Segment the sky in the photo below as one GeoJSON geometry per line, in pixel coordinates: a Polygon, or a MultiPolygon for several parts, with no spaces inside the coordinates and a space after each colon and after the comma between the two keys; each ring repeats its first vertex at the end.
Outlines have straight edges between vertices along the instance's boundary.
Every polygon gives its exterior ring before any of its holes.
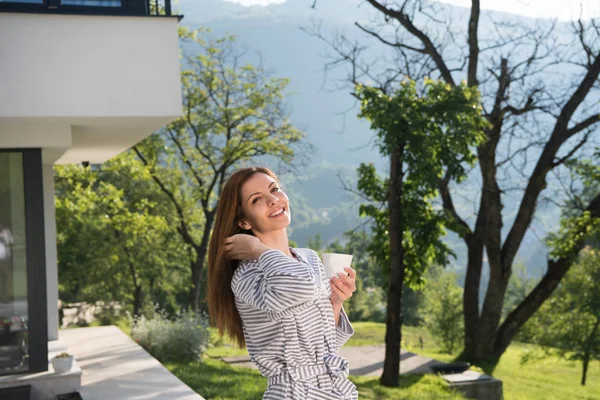
{"type": "MultiPolygon", "coordinates": [[[[504,0],[500,1],[496,0],[481,0],[481,8],[484,9],[514,13],[530,17],[549,18],[557,18],[561,20],[578,19],[581,9],[579,4],[583,3],[583,15],[585,19],[591,17],[600,17],[600,1],[596,0],[504,0]]],[[[285,0],[225,0],[235,3],[241,4],[246,6],[259,5],[279,4],[285,2],[285,0]]],[[[469,7],[472,0],[439,0],[439,2],[451,4],[459,6],[469,7]]],[[[307,4],[311,4],[311,0],[306,0],[307,4]]]]}

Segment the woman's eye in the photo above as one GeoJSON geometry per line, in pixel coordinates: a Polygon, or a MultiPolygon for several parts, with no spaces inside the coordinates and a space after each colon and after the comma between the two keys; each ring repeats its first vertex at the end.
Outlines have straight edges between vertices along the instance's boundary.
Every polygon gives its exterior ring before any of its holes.
{"type": "Polygon", "coordinates": [[[255,197],[253,201],[252,200],[252,204],[255,204],[259,199],[260,201],[261,197],[255,197]]]}
{"type": "Polygon", "coordinates": [[[276,187],[275,186],[272,190],[272,192],[279,191],[280,189],[276,187]]]}

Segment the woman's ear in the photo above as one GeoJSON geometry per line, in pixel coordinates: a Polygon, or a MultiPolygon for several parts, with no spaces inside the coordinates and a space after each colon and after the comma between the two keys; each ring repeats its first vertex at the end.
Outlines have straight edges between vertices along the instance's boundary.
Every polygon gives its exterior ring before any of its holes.
{"type": "Polygon", "coordinates": [[[239,227],[244,230],[250,230],[252,229],[251,225],[244,220],[240,220],[238,223],[239,227]]]}

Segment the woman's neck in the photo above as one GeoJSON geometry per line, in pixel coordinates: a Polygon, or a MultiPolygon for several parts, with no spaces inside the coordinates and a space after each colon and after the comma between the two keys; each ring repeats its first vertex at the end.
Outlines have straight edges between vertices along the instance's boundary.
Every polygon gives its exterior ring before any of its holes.
{"type": "Polygon", "coordinates": [[[258,232],[254,232],[254,235],[265,245],[271,249],[278,250],[282,251],[285,254],[292,257],[289,247],[289,242],[287,234],[287,230],[283,229],[283,230],[264,233],[258,232]]]}

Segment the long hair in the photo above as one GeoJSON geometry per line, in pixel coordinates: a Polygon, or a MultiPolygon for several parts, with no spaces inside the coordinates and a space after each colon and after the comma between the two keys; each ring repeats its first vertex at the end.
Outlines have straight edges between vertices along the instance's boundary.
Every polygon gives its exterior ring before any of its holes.
{"type": "Polygon", "coordinates": [[[241,318],[235,304],[234,294],[231,288],[231,282],[234,272],[238,265],[238,261],[227,259],[224,254],[224,246],[226,238],[239,233],[252,233],[241,228],[238,223],[244,218],[241,205],[241,189],[244,183],[252,176],[257,173],[263,173],[278,181],[274,172],[265,167],[251,167],[238,170],[231,175],[223,187],[218,204],[213,232],[209,245],[208,266],[207,303],[212,325],[218,328],[220,335],[226,334],[237,342],[240,348],[244,348],[246,344],[243,331],[241,318]]]}

